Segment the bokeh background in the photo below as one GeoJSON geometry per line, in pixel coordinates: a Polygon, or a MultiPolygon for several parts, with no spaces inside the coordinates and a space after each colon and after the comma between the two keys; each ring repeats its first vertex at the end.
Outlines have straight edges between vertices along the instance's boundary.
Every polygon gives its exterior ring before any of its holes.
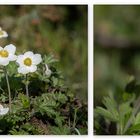
{"type": "Polygon", "coordinates": [[[140,83],[140,6],[138,5],[95,5],[94,8],[94,84],[95,82],[94,89],[94,106],[101,105],[102,98],[110,93],[113,93],[119,101],[119,96],[124,90],[126,85],[133,76],[137,79],[138,83],[140,83]]]}
{"type": "Polygon", "coordinates": [[[0,41],[1,46],[12,43],[17,47],[17,52],[24,52],[30,50],[36,53],[47,54],[53,54],[55,58],[59,60],[58,67],[62,72],[64,76],[65,83],[75,94],[79,98],[87,102],[87,48],[88,50],[87,41],[87,6],[69,5],[70,6],[65,5],[61,6],[62,5],[48,5],[50,6],[45,5],[41,6],[42,5],[34,5],[30,6],[16,5],[9,6],[1,5],[0,8],[0,25],[3,29],[7,31],[9,35],[8,39],[4,39],[0,41]]]}

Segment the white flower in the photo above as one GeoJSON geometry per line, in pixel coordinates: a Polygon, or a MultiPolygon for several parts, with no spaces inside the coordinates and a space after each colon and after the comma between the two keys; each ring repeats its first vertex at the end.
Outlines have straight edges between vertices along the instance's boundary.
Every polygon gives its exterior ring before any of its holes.
{"type": "Polygon", "coordinates": [[[14,45],[11,44],[4,47],[5,48],[0,47],[0,65],[1,65],[5,66],[9,64],[10,61],[15,61],[17,57],[15,54],[16,48],[14,45]]]}
{"type": "Polygon", "coordinates": [[[8,35],[6,31],[2,30],[2,28],[0,28],[0,38],[4,38],[9,36],[8,35]]]}
{"type": "Polygon", "coordinates": [[[29,51],[25,53],[23,54],[25,55],[19,55],[16,62],[19,64],[18,72],[24,74],[30,73],[31,71],[31,73],[36,71],[37,70],[37,66],[35,65],[39,65],[37,64],[41,63],[42,59],[40,54],[34,54],[33,52],[29,51]]]}
{"type": "Polygon", "coordinates": [[[45,74],[48,76],[50,76],[52,72],[51,71],[48,67],[48,66],[49,65],[45,64],[46,69],[45,74]]]}
{"type": "Polygon", "coordinates": [[[0,103],[0,115],[4,115],[8,113],[9,109],[10,108],[4,108],[0,103]]]}

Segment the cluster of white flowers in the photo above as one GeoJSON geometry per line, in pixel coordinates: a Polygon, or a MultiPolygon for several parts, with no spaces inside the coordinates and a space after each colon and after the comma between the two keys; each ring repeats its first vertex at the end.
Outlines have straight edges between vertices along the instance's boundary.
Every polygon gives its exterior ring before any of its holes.
{"type": "MultiPolygon", "coordinates": [[[[37,69],[37,65],[41,63],[42,59],[40,54],[34,54],[34,53],[30,51],[26,52],[23,54],[17,56],[16,54],[15,56],[16,48],[13,44],[11,44],[4,47],[4,48],[0,46],[0,65],[5,66],[7,66],[8,65],[10,61],[16,61],[19,66],[18,69],[18,73],[25,74],[31,73],[36,71],[37,69]]],[[[4,114],[8,113],[9,109],[10,108],[4,108],[0,103],[0,115],[4,115],[4,114]]],[[[0,28],[0,38],[4,38],[9,36],[8,35],[6,31],[2,30],[2,28],[0,28]]],[[[46,69],[45,73],[48,77],[49,76],[51,75],[51,71],[48,67],[47,64],[45,65],[46,69]]]]}
{"type": "MultiPolygon", "coordinates": [[[[22,55],[17,56],[15,55],[16,49],[16,47],[12,44],[5,46],[4,48],[0,47],[0,65],[6,66],[8,65],[10,61],[16,61],[19,65],[18,72],[22,74],[25,74],[35,72],[37,69],[37,65],[41,63],[42,59],[40,54],[34,54],[33,52],[29,51],[25,53],[22,55]]],[[[4,38],[9,36],[8,35],[7,32],[3,30],[0,27],[0,38],[4,38]]]]}

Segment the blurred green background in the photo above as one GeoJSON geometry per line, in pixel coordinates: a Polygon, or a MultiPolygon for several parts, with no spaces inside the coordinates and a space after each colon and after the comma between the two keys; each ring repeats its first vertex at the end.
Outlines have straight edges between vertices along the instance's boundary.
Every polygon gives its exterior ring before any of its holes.
{"type": "Polygon", "coordinates": [[[135,76],[139,84],[140,82],[140,6],[138,5],[95,5],[94,8],[94,84],[94,106],[101,105],[102,98],[110,93],[113,93],[119,101],[119,95],[123,93],[126,85],[133,75],[134,76],[135,76]]]}
{"type": "Polygon", "coordinates": [[[47,54],[53,54],[59,61],[58,66],[60,70],[61,70],[63,74],[65,79],[65,83],[80,99],[84,99],[84,101],[87,101],[87,48],[88,50],[87,41],[87,6],[69,5],[70,6],[65,5],[61,6],[62,5],[37,5],[28,6],[18,5],[14,5],[10,6],[0,5],[0,25],[3,29],[7,31],[9,35],[8,39],[4,39],[0,40],[1,47],[11,43],[17,47],[17,52],[24,52],[30,50],[36,53],[47,54]]]}

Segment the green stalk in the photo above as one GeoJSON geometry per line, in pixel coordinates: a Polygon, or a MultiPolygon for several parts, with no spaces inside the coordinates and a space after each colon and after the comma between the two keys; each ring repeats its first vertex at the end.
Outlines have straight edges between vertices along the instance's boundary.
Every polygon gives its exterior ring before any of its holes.
{"type": "Polygon", "coordinates": [[[77,114],[78,109],[75,109],[74,118],[73,124],[73,128],[75,128],[76,124],[76,120],[77,114]]]}
{"type": "Polygon", "coordinates": [[[29,82],[28,81],[28,76],[27,73],[25,77],[26,81],[25,86],[26,90],[26,94],[28,98],[29,97],[29,93],[28,86],[29,82]]]}
{"type": "Polygon", "coordinates": [[[6,79],[8,91],[9,97],[9,110],[11,113],[11,92],[10,87],[9,80],[7,72],[6,67],[4,67],[4,71],[6,79]]]}
{"type": "Polygon", "coordinates": [[[78,129],[76,128],[73,129],[77,132],[78,135],[81,135],[78,129]]]}

